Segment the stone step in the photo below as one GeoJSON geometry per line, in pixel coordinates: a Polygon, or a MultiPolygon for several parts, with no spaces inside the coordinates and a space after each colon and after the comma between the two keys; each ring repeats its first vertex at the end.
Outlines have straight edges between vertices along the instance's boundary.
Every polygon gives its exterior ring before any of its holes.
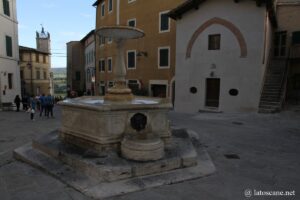
{"type": "Polygon", "coordinates": [[[280,97],[265,96],[262,96],[260,101],[275,102],[280,102],[280,97]]]}
{"type": "Polygon", "coordinates": [[[279,110],[269,109],[263,108],[259,108],[258,114],[259,113],[263,113],[267,114],[270,113],[268,114],[279,112],[279,110]]]}
{"type": "Polygon", "coordinates": [[[260,105],[259,108],[262,109],[268,109],[279,110],[280,106],[268,105],[260,105]]]}
{"type": "Polygon", "coordinates": [[[272,97],[270,96],[275,97],[279,96],[282,94],[278,91],[274,91],[264,90],[262,94],[262,96],[269,96],[272,97]]]}
{"type": "MultiPolygon", "coordinates": [[[[197,164],[190,167],[186,167],[179,169],[167,171],[162,173],[158,173],[121,180],[111,182],[107,181],[102,181],[97,177],[86,176],[84,170],[75,170],[83,167],[81,166],[74,166],[80,163],[74,163],[70,166],[63,163],[61,160],[42,152],[35,148],[30,143],[14,150],[14,158],[15,158],[40,169],[53,176],[61,180],[62,182],[71,187],[94,199],[104,199],[109,197],[121,195],[126,193],[139,191],[164,185],[168,185],[194,179],[208,176],[215,172],[215,167],[203,146],[198,139],[192,136],[184,130],[189,140],[193,139],[193,144],[195,144],[196,151],[198,154],[196,160],[197,164]]],[[[145,171],[155,169],[158,163],[155,161],[157,163],[149,162],[137,162],[138,165],[143,166],[140,170],[141,173],[145,173],[145,171]]],[[[51,150],[51,152],[59,157],[70,157],[65,153],[55,153],[56,151],[60,152],[64,149],[51,150]]],[[[53,148],[59,144],[53,141],[52,146],[45,147],[44,150],[50,150],[47,148],[53,148]]],[[[112,170],[109,168],[114,166],[119,163],[113,159],[108,170],[112,170]]],[[[158,165],[167,167],[163,158],[158,165]]],[[[87,159],[93,159],[97,160],[97,158],[87,158],[81,157],[80,159],[83,163],[87,159]]],[[[189,159],[185,161],[187,164],[191,164],[190,156],[189,159]]],[[[101,167],[106,164],[98,162],[98,166],[101,167]]],[[[185,139],[184,134],[179,134],[183,140],[185,139]]],[[[56,138],[52,135],[46,137],[50,138],[56,138]]],[[[173,154],[177,154],[176,147],[173,154]]],[[[182,146],[182,148],[186,148],[186,146],[182,146]]],[[[185,149],[181,149],[186,153],[185,149]]],[[[182,159],[180,163],[184,162],[182,159]]],[[[138,169],[132,169],[133,171],[138,169]]]]}
{"type": "Polygon", "coordinates": [[[261,102],[260,100],[260,105],[265,105],[278,106],[280,105],[280,102],[276,101],[270,101],[262,100],[261,102]]]}
{"type": "Polygon", "coordinates": [[[276,89],[280,90],[281,88],[281,84],[265,84],[263,88],[265,89],[263,90],[268,89],[276,89]]]}

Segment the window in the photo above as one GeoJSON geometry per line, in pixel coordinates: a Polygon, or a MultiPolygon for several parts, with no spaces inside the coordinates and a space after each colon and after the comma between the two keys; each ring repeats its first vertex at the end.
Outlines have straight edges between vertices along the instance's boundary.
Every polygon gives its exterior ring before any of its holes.
{"type": "Polygon", "coordinates": [[[108,12],[111,13],[113,9],[113,0],[109,0],[108,3],[108,12]]]}
{"type": "Polygon", "coordinates": [[[110,58],[112,57],[108,58],[108,72],[112,72],[112,58],[110,58]]]}
{"type": "Polygon", "coordinates": [[[8,73],[8,89],[12,89],[13,87],[13,74],[12,73],[8,73]]]}
{"type": "Polygon", "coordinates": [[[277,57],[282,57],[286,56],[287,36],[287,32],[285,31],[278,31],[280,32],[275,32],[274,43],[274,56],[277,57]]]}
{"type": "Polygon", "coordinates": [[[101,72],[105,72],[105,60],[103,59],[102,58],[99,62],[99,71],[101,72]]]}
{"type": "Polygon", "coordinates": [[[36,62],[39,62],[39,54],[36,54],[36,62]]]}
{"type": "Polygon", "coordinates": [[[24,69],[21,69],[20,72],[20,79],[23,80],[24,78],[24,69]]]}
{"type": "Polygon", "coordinates": [[[43,71],[44,80],[45,79],[47,79],[47,75],[46,71],[43,71]]]}
{"type": "Polygon", "coordinates": [[[101,35],[99,42],[100,46],[103,46],[105,43],[105,37],[102,37],[101,35]]]}
{"type": "Polygon", "coordinates": [[[127,51],[127,68],[130,69],[135,69],[136,67],[136,51],[134,50],[129,50],[131,51],[127,51]]]}
{"type": "Polygon", "coordinates": [[[108,87],[110,88],[114,86],[114,82],[112,81],[108,81],[108,87]]]}
{"type": "Polygon", "coordinates": [[[86,78],[87,82],[91,82],[91,72],[89,68],[86,70],[86,78]]]}
{"type": "Polygon", "coordinates": [[[292,43],[293,45],[297,45],[300,44],[300,31],[296,31],[292,33],[292,43]]]}
{"type": "Polygon", "coordinates": [[[136,19],[129,19],[127,23],[128,23],[128,26],[132,27],[136,27],[136,19]]]}
{"type": "Polygon", "coordinates": [[[140,88],[140,86],[138,80],[128,80],[127,83],[128,87],[132,90],[133,93],[137,92],[140,88]]]}
{"type": "Polygon", "coordinates": [[[40,78],[40,71],[41,70],[37,69],[36,74],[36,79],[39,80],[40,78]]]}
{"type": "Polygon", "coordinates": [[[105,5],[104,1],[101,5],[101,17],[104,17],[105,15],[105,5]]]}
{"type": "Polygon", "coordinates": [[[167,14],[170,11],[165,11],[158,14],[160,15],[159,18],[159,32],[163,33],[164,32],[169,32],[170,30],[170,22],[169,18],[167,14]]]}
{"type": "Polygon", "coordinates": [[[81,75],[80,71],[76,71],[75,74],[75,79],[76,81],[80,81],[81,79],[81,75]]]}
{"type": "Polygon", "coordinates": [[[10,11],[9,0],[3,0],[3,10],[5,15],[10,16],[10,11]]]}
{"type": "Polygon", "coordinates": [[[46,55],[43,55],[43,63],[46,63],[46,55]]]}
{"type": "Polygon", "coordinates": [[[160,47],[158,50],[158,60],[159,68],[169,68],[170,58],[170,48],[168,47],[160,47]]]}
{"type": "Polygon", "coordinates": [[[208,50],[218,50],[220,49],[220,45],[221,35],[219,34],[215,34],[207,36],[209,37],[208,40],[208,50]]]}
{"type": "Polygon", "coordinates": [[[8,57],[12,57],[13,52],[12,51],[12,38],[10,36],[6,36],[6,54],[8,57]]]}
{"type": "Polygon", "coordinates": [[[108,44],[111,44],[112,42],[112,38],[110,37],[108,37],[108,44]]]}

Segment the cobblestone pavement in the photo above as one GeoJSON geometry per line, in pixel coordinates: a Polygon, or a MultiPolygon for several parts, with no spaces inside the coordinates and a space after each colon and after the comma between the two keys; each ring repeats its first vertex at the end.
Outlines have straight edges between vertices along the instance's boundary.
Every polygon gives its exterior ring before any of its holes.
{"type": "MultiPolygon", "coordinates": [[[[210,113],[182,114],[170,111],[171,126],[178,128],[186,128],[196,132],[210,155],[217,169],[215,174],[205,178],[188,181],[182,183],[154,188],[143,191],[110,198],[110,200],[155,200],[160,200],[164,199],[173,200],[183,199],[188,200],[219,200],[226,199],[231,200],[254,199],[300,199],[298,192],[300,191],[300,113],[298,108],[276,114],[222,114],[210,113]],[[281,196],[253,196],[253,191],[295,191],[296,196],[285,197],[281,196]],[[247,199],[244,194],[245,189],[250,189],[252,197],[247,199]]],[[[36,121],[30,121],[28,112],[0,112],[0,200],[7,200],[87,200],[88,198],[45,173],[26,164],[15,160],[12,156],[12,151],[16,148],[30,142],[32,138],[42,134],[47,133],[60,127],[61,111],[57,105],[54,110],[55,118],[36,117],[36,121]]]]}

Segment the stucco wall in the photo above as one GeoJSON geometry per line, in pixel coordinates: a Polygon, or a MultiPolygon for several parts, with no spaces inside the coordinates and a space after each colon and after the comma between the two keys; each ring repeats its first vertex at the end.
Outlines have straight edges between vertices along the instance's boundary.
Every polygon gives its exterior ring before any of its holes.
{"type": "Polygon", "coordinates": [[[206,78],[220,78],[220,92],[219,107],[213,110],[228,112],[257,111],[258,107],[264,69],[265,65],[263,61],[264,49],[265,32],[265,6],[257,7],[254,1],[242,1],[236,4],[232,1],[222,0],[210,0],[201,4],[198,10],[192,10],[182,16],[182,19],[177,20],[176,61],[176,89],[175,110],[181,112],[195,112],[208,109],[205,105],[206,87],[206,78]],[[207,21],[216,18],[226,21],[225,25],[215,24],[213,23],[209,26],[198,36],[193,45],[190,58],[186,58],[186,54],[189,42],[196,30],[207,21]],[[221,34],[221,46],[220,50],[208,50],[208,34],[221,34]],[[241,34],[237,37],[228,27],[233,25],[241,34]],[[229,95],[229,89],[237,89],[239,92],[238,96],[233,96],[229,95]],[[190,87],[197,87],[197,94],[190,93],[190,87]],[[246,44],[239,44],[238,38],[242,36],[246,44]],[[243,51],[246,47],[246,56],[242,57],[243,51]],[[213,71],[213,76],[210,75],[213,71]]]}
{"type": "Polygon", "coordinates": [[[20,96],[20,75],[18,62],[19,58],[18,39],[18,30],[16,14],[16,0],[10,0],[10,16],[5,15],[3,9],[3,4],[1,0],[0,7],[0,64],[0,93],[1,91],[0,97],[2,102],[13,102],[16,95],[19,94],[20,96]],[[6,36],[10,36],[12,39],[12,57],[8,57],[6,54],[6,36]],[[12,89],[8,89],[8,74],[12,74],[12,89]]]}

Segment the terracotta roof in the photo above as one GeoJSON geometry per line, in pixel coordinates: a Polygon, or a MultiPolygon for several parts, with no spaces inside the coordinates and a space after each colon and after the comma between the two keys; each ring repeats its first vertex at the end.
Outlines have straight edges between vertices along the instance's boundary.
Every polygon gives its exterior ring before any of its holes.
{"type": "Polygon", "coordinates": [[[100,2],[104,1],[102,0],[98,0],[91,6],[98,6],[100,2]]]}
{"type": "MultiPolygon", "coordinates": [[[[182,15],[189,11],[193,9],[197,10],[199,7],[201,3],[205,2],[205,0],[186,0],[186,1],[177,7],[172,10],[168,13],[168,16],[176,20],[179,19],[181,19],[182,15]]],[[[257,0],[253,2],[256,2],[257,6],[261,6],[262,3],[265,3],[271,22],[274,27],[277,27],[277,22],[276,15],[274,9],[274,0],[257,0]]],[[[237,3],[240,1],[238,0],[232,0],[237,3]]]]}
{"type": "Polygon", "coordinates": [[[86,39],[92,35],[94,35],[95,31],[96,30],[91,30],[88,34],[81,39],[80,42],[84,42],[86,39]]]}
{"type": "Polygon", "coordinates": [[[194,8],[194,9],[198,9],[198,8],[200,4],[201,3],[205,1],[206,0],[188,0],[186,1],[177,7],[172,10],[168,13],[169,17],[170,17],[176,20],[176,19],[180,19],[184,13],[185,13],[190,10],[194,8]]]}
{"type": "Polygon", "coordinates": [[[29,51],[33,52],[40,53],[48,55],[50,55],[50,53],[37,50],[38,49],[23,46],[19,46],[19,51],[29,51]]]}

